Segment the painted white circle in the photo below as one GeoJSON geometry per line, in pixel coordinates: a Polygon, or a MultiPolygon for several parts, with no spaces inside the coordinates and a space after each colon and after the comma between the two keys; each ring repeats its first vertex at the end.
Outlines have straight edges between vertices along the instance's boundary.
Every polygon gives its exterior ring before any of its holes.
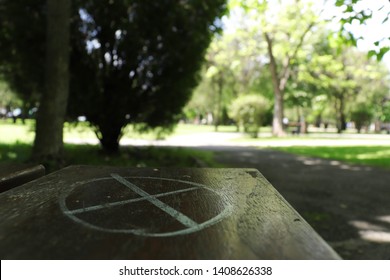
{"type": "Polygon", "coordinates": [[[112,177],[106,177],[87,180],[75,183],[68,189],[70,190],[60,195],[59,203],[61,210],[68,218],[81,225],[95,230],[112,233],[125,233],[151,237],[166,237],[189,234],[196,232],[216,224],[228,216],[232,213],[232,205],[215,190],[205,185],[189,181],[165,178],[157,177],[122,177],[116,174],[111,174],[112,177]],[[151,232],[146,229],[113,228],[97,225],[91,222],[77,216],[90,211],[102,210],[121,205],[130,204],[142,200],[147,201],[168,214],[174,219],[183,224],[184,228],[179,230],[164,232],[151,232]],[[194,190],[207,190],[217,195],[221,198],[219,203],[222,203],[223,209],[220,213],[209,219],[201,223],[195,222],[189,217],[160,201],[159,197],[174,195],[179,193],[190,192],[194,190]],[[95,182],[114,181],[120,182],[125,187],[129,187],[131,191],[135,192],[141,197],[134,199],[130,199],[94,205],[77,209],[70,209],[67,204],[66,199],[71,195],[74,190],[95,182]],[[171,182],[184,184],[191,187],[169,192],[150,195],[130,181],[134,180],[157,180],[167,182],[171,182]]]}

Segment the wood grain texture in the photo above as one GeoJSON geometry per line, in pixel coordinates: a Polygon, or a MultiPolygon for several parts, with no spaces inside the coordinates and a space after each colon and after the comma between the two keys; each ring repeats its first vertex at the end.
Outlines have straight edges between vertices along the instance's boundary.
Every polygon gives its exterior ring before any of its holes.
{"type": "Polygon", "coordinates": [[[0,164],[0,193],[21,185],[41,177],[45,175],[45,170],[44,166],[40,165],[16,164],[0,164]]]}
{"type": "Polygon", "coordinates": [[[338,259],[339,257],[270,184],[256,169],[158,169],[73,166],[47,176],[33,182],[0,194],[0,259],[338,259]]]}

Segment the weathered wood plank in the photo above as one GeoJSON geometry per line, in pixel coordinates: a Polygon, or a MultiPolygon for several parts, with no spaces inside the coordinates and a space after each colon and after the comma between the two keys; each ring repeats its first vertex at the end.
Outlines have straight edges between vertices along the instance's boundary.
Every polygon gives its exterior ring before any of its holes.
{"type": "Polygon", "coordinates": [[[36,179],[45,175],[45,170],[44,166],[40,165],[16,164],[0,164],[0,193],[21,185],[36,179]]]}
{"type": "Polygon", "coordinates": [[[335,259],[340,258],[269,183],[256,169],[149,169],[73,166],[47,176],[18,188],[0,194],[0,259],[335,259]]]}

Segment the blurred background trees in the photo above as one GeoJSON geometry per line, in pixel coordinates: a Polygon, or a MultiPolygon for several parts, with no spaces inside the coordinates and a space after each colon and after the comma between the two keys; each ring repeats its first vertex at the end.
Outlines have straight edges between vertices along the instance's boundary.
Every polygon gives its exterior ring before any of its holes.
{"type": "Polygon", "coordinates": [[[193,98],[186,108],[193,110],[202,108],[198,103],[210,104],[205,108],[228,107],[243,95],[256,93],[268,99],[273,106],[273,132],[274,136],[283,135],[287,126],[283,124],[283,119],[289,119],[301,126],[300,131],[306,132],[309,124],[317,126],[335,126],[339,134],[346,129],[348,123],[353,123],[356,118],[356,107],[363,103],[373,114],[367,114],[365,124],[378,123],[388,119],[387,113],[389,106],[389,64],[387,68],[381,61],[387,52],[390,39],[383,34],[381,39],[373,43],[370,50],[362,51],[355,46],[363,39],[354,34],[351,27],[352,23],[364,24],[371,19],[373,14],[382,11],[380,17],[383,24],[388,24],[388,14],[382,12],[390,9],[387,2],[376,10],[360,5],[362,1],[312,1],[294,0],[279,1],[231,0],[230,5],[230,17],[224,17],[224,33],[213,41],[212,46],[218,46],[218,56],[215,55],[215,47],[210,48],[207,57],[206,66],[201,84],[195,91],[193,98]],[[224,79],[223,85],[220,89],[204,86],[211,83],[210,73],[223,73],[224,79]],[[219,107],[217,100],[222,100],[223,105],[219,107]],[[337,13],[332,15],[329,9],[337,13]],[[217,99],[217,94],[223,98],[217,99]]]}

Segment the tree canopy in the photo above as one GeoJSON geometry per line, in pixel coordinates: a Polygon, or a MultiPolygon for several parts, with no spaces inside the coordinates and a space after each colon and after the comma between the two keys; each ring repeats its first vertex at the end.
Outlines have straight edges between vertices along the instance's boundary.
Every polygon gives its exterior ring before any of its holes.
{"type": "MultiPolygon", "coordinates": [[[[353,107],[358,102],[363,102],[372,109],[373,114],[365,114],[376,120],[385,120],[389,105],[389,71],[382,64],[367,56],[367,52],[359,51],[355,46],[357,38],[348,37],[348,24],[359,19],[363,24],[370,17],[362,17],[363,12],[343,13],[344,21],[337,23],[346,30],[336,34],[334,24],[330,25],[324,16],[326,7],[312,1],[261,1],[253,0],[239,1],[231,0],[230,5],[230,16],[223,21],[226,26],[224,34],[214,39],[206,57],[208,68],[204,73],[201,85],[197,89],[187,108],[194,109],[202,107],[212,108],[217,106],[217,93],[221,92],[223,105],[227,107],[242,95],[255,94],[264,96],[274,104],[274,120],[276,115],[279,128],[285,128],[281,123],[284,115],[306,125],[307,120],[318,125],[322,123],[334,123],[340,132],[344,130],[348,121],[352,120],[353,107]],[[217,80],[223,80],[222,91],[218,91],[217,80]],[[342,38],[337,36],[347,36],[342,38]]],[[[344,7],[339,0],[337,4],[343,9],[351,4],[347,0],[344,7]]],[[[306,131],[304,126],[301,131],[306,131]]]]}
{"type": "MultiPolygon", "coordinates": [[[[116,151],[124,127],[129,123],[137,123],[140,129],[172,126],[177,120],[182,108],[190,98],[191,92],[198,80],[198,73],[203,61],[205,52],[214,34],[221,29],[219,18],[226,12],[225,0],[208,1],[204,0],[188,1],[161,1],[139,0],[102,1],[74,0],[72,4],[70,49],[70,93],[68,111],[69,118],[84,115],[94,128],[103,148],[108,151],[116,151]]],[[[32,92],[42,92],[43,84],[43,62],[45,52],[44,17],[46,11],[45,0],[17,1],[6,0],[1,2],[0,13],[0,61],[3,65],[1,70],[12,87],[22,95],[30,97],[32,92]]]]}

